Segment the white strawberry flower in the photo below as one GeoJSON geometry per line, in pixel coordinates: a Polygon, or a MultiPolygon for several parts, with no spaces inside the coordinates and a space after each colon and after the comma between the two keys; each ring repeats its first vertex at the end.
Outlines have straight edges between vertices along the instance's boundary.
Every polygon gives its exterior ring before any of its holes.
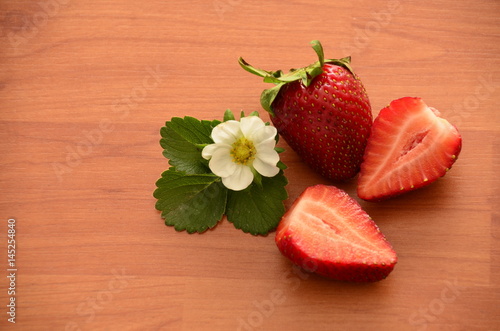
{"type": "Polygon", "coordinates": [[[275,127],[266,125],[258,116],[248,116],[240,119],[240,121],[233,120],[229,120],[222,123],[213,128],[211,135],[214,143],[204,147],[202,151],[202,157],[209,160],[209,167],[214,174],[222,178],[222,183],[228,188],[235,191],[239,191],[248,187],[252,182],[256,172],[265,177],[272,177],[278,174],[279,170],[277,164],[279,161],[279,156],[275,148],[277,131],[275,127]]]}

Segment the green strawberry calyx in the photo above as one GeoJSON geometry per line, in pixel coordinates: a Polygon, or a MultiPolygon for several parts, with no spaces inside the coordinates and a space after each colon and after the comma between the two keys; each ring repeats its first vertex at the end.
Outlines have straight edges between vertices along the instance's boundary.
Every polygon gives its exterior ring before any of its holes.
{"type": "Polygon", "coordinates": [[[263,82],[272,83],[277,86],[264,90],[261,95],[260,100],[262,107],[272,115],[275,116],[271,106],[282,86],[288,83],[296,81],[301,81],[304,86],[309,86],[314,78],[323,72],[323,65],[326,63],[337,65],[345,68],[354,75],[352,68],[350,66],[350,56],[339,59],[325,59],[322,44],[317,40],[312,40],[311,44],[318,57],[319,60],[310,65],[299,69],[290,69],[288,73],[283,73],[283,70],[272,71],[268,71],[256,68],[252,66],[241,57],[239,58],[238,62],[243,69],[251,73],[264,78],[263,82]]]}

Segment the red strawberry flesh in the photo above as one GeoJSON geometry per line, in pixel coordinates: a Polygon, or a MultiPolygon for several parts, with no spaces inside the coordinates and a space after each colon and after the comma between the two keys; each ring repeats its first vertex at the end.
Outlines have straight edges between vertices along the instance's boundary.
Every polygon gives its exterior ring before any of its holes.
{"type": "Polygon", "coordinates": [[[361,208],[358,203],[343,191],[333,186],[317,185],[308,188],[302,193],[283,217],[278,227],[276,235],[276,244],[283,255],[289,258],[292,262],[305,269],[336,280],[359,282],[373,282],[386,278],[393,269],[397,261],[397,256],[390,244],[370,217],[361,208]]]}
{"type": "Polygon", "coordinates": [[[461,137],[456,128],[446,120],[440,117],[439,111],[428,106],[419,98],[406,97],[394,101],[388,106],[381,110],[372,127],[372,132],[366,148],[358,182],[358,196],[363,199],[374,201],[388,198],[428,185],[446,174],[456,160],[460,152],[462,143],[461,137]]]}

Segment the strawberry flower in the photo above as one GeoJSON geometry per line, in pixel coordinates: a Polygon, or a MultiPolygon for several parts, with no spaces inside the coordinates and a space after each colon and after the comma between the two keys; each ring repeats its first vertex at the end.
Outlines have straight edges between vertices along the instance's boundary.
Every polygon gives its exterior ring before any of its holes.
{"type": "Polygon", "coordinates": [[[211,135],[214,143],[204,147],[202,151],[202,157],[209,161],[209,167],[214,174],[222,178],[222,183],[228,188],[235,191],[240,191],[248,187],[253,181],[255,176],[273,177],[279,173],[279,169],[277,165],[279,158],[278,152],[275,150],[277,130],[275,127],[267,126],[258,116],[248,116],[240,119],[240,121],[233,120],[229,120],[222,123],[213,128],[211,135]]]}

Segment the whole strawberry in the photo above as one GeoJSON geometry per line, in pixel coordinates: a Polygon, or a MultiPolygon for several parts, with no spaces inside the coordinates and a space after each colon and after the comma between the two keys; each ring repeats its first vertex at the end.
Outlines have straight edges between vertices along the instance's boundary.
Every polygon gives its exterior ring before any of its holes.
{"type": "Polygon", "coordinates": [[[353,177],[358,173],[372,125],[372,115],[370,103],[363,85],[350,66],[350,57],[339,59],[324,59],[323,50],[319,41],[315,40],[310,43],[318,56],[318,61],[304,68],[292,69],[286,74],[280,70],[273,72],[256,69],[241,58],[239,62],[243,69],[264,78],[264,82],[275,83],[274,87],[263,91],[260,102],[263,108],[271,114],[271,119],[280,134],[290,146],[313,170],[330,179],[337,180],[345,180],[353,177]]]}

